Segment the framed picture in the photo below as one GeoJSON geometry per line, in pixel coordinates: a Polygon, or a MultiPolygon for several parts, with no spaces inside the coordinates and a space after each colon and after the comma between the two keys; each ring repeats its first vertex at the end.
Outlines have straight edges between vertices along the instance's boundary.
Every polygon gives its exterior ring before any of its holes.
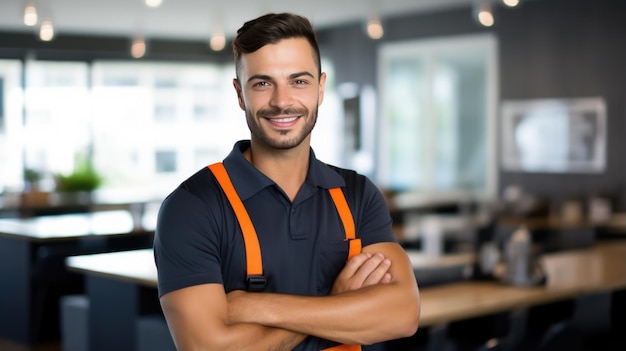
{"type": "Polygon", "coordinates": [[[599,173],[604,171],[606,160],[606,136],[607,128],[605,99],[594,97],[590,98],[511,100],[502,102],[502,164],[503,170],[529,172],[568,173],[599,173]]]}

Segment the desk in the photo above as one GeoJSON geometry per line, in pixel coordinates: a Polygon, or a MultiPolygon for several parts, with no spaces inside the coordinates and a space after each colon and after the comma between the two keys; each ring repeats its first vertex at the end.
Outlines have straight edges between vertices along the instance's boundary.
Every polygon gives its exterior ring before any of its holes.
{"type": "Polygon", "coordinates": [[[58,299],[61,295],[82,290],[82,276],[68,273],[64,264],[64,258],[68,256],[117,250],[151,247],[154,226],[145,228],[135,224],[129,211],[103,211],[102,212],[21,218],[0,219],[0,337],[31,345],[43,340],[58,340],[58,299]]]}
{"type": "Polygon", "coordinates": [[[548,254],[542,257],[548,279],[547,284],[539,287],[517,287],[504,285],[494,282],[484,282],[470,281],[450,284],[421,290],[421,307],[420,326],[425,327],[500,312],[572,298],[588,293],[603,291],[609,291],[626,288],[626,241],[610,241],[599,243],[589,249],[574,250],[548,254]]]}
{"type": "MultiPolygon", "coordinates": [[[[132,350],[137,341],[133,333],[135,322],[141,314],[142,298],[150,299],[158,306],[158,299],[156,294],[157,280],[157,273],[151,249],[127,251],[68,257],[66,263],[70,270],[86,274],[87,294],[90,301],[89,342],[92,351],[117,350],[115,351],[132,350]]],[[[416,272],[424,272],[441,268],[446,269],[471,265],[474,259],[474,254],[447,255],[443,257],[434,257],[417,251],[410,250],[408,254],[416,272]]]]}
{"type": "MultiPolygon", "coordinates": [[[[518,287],[503,285],[496,282],[484,282],[466,281],[421,289],[421,308],[420,327],[434,326],[461,320],[575,297],[581,294],[599,291],[609,291],[626,287],[626,241],[601,242],[592,248],[545,255],[544,260],[548,281],[547,286],[535,287],[518,287]]],[[[151,250],[133,250],[133,251],[69,257],[67,263],[69,269],[87,274],[88,290],[91,306],[97,309],[90,311],[90,343],[92,351],[107,350],[132,350],[135,340],[132,332],[135,319],[138,315],[140,286],[155,289],[157,277],[151,250]],[[111,309],[112,304],[119,307],[111,309]]],[[[460,255],[439,260],[410,252],[410,257],[415,269],[427,268],[438,262],[451,266],[467,264],[472,257],[468,255],[460,255]]]]}
{"type": "Polygon", "coordinates": [[[126,251],[70,257],[65,261],[70,270],[86,274],[86,290],[89,301],[89,323],[88,327],[90,351],[133,351],[136,345],[135,322],[141,313],[142,305],[147,305],[142,299],[158,304],[157,288],[157,272],[152,249],[126,251]]]}

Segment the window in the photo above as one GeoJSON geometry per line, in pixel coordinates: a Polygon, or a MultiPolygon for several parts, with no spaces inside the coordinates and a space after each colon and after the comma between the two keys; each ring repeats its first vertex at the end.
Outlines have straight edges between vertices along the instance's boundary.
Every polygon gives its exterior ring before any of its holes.
{"type": "Polygon", "coordinates": [[[247,127],[237,104],[235,93],[231,83],[234,69],[231,65],[191,64],[132,62],[96,62],[93,66],[93,148],[96,167],[104,173],[107,188],[149,188],[159,196],[166,194],[187,177],[199,169],[198,149],[208,149],[213,151],[203,155],[220,158],[204,159],[204,164],[221,160],[231,149],[234,141],[248,137],[247,127]],[[107,83],[112,81],[127,82],[137,82],[133,85],[113,86],[107,83]],[[207,117],[209,106],[212,119],[207,117]]]}
{"type": "MultiPolygon", "coordinates": [[[[31,60],[22,65],[21,61],[0,60],[0,191],[25,191],[24,171],[30,169],[44,175],[44,191],[55,191],[54,175],[71,173],[77,160],[87,156],[104,180],[100,190],[105,199],[110,194],[130,194],[141,198],[163,198],[181,182],[202,167],[225,158],[237,140],[250,138],[245,117],[238,104],[232,83],[234,65],[179,63],[157,63],[130,61],[60,62],[31,60]],[[26,77],[24,90],[21,85],[23,73],[26,77]]],[[[320,109],[320,118],[315,130],[312,144],[318,157],[326,162],[336,164],[341,157],[335,147],[342,138],[340,111],[330,79],[327,83],[324,103],[320,109]]],[[[324,68],[332,71],[332,65],[325,61],[324,68]]]]}
{"type": "Polygon", "coordinates": [[[496,100],[496,40],[490,35],[473,36],[388,44],[382,47],[380,53],[380,78],[382,110],[379,182],[384,187],[395,190],[440,193],[471,192],[488,195],[495,193],[496,160],[494,156],[494,131],[496,100]]]}
{"type": "Polygon", "coordinates": [[[177,166],[176,168],[177,161],[176,156],[176,152],[171,150],[157,150],[155,156],[155,171],[158,173],[171,173],[176,172],[177,166]]]}
{"type": "MultiPolygon", "coordinates": [[[[24,168],[39,171],[50,183],[56,174],[67,174],[73,171],[76,158],[90,154],[90,98],[88,86],[88,68],[87,63],[27,61],[25,67],[26,78],[24,108],[25,108],[23,153],[24,157],[24,168]]],[[[48,184],[46,188],[54,185],[48,184]]]]}
{"type": "Polygon", "coordinates": [[[22,62],[15,60],[0,60],[0,175],[0,193],[5,189],[15,189],[21,187],[23,182],[22,155],[23,143],[22,108],[23,97],[21,83],[22,62]]]}

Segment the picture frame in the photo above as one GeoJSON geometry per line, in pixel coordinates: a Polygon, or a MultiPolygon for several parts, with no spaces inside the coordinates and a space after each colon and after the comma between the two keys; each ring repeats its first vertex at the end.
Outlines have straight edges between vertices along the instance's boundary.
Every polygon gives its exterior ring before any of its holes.
{"type": "Polygon", "coordinates": [[[602,173],[606,166],[607,121],[605,100],[600,97],[586,97],[584,98],[549,99],[507,100],[501,103],[502,138],[502,168],[508,171],[555,173],[602,173]]]}

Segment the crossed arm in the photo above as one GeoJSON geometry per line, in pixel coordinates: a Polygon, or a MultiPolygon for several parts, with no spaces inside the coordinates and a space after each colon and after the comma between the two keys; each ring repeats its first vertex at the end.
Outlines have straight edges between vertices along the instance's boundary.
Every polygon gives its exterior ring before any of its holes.
{"type": "Polygon", "coordinates": [[[182,351],[209,350],[290,350],[311,335],[343,343],[358,344],[368,344],[412,335],[416,332],[419,316],[419,294],[411,265],[403,249],[397,243],[380,243],[365,247],[362,253],[350,259],[337,278],[329,296],[302,296],[268,293],[251,293],[236,291],[226,294],[220,284],[207,284],[182,289],[164,295],[161,299],[161,304],[178,349],[182,351]]]}

